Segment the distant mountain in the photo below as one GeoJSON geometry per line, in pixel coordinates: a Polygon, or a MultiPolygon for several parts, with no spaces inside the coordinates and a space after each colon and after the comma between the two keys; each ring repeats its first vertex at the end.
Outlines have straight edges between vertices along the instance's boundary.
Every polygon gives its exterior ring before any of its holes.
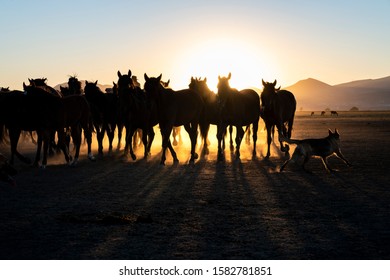
{"type": "MultiPolygon", "coordinates": [[[[106,88],[111,88],[114,86],[112,85],[104,85],[97,83],[99,84],[97,84],[100,89],[104,92],[105,92],[106,88]]],[[[60,91],[60,86],[64,87],[68,87],[68,83],[66,82],[64,82],[64,83],[56,85],[54,88],[59,91],[60,91]]],[[[86,82],[86,80],[81,80],[81,85],[83,90],[84,89],[86,82]]],[[[93,81],[89,81],[87,82],[91,82],[93,81]]]]}
{"type": "Polygon", "coordinates": [[[385,78],[353,81],[332,86],[315,79],[310,78],[305,80],[302,80],[284,89],[293,92],[297,100],[297,105],[298,111],[301,107],[304,110],[323,110],[327,108],[334,110],[348,110],[355,106],[361,110],[390,110],[390,76],[385,78]]]}

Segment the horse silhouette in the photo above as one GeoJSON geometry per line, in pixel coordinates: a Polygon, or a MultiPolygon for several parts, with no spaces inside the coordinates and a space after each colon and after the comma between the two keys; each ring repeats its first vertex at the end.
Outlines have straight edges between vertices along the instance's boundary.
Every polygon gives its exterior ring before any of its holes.
{"type": "MultiPolygon", "coordinates": [[[[270,154],[270,146],[272,139],[272,130],[275,125],[278,130],[279,135],[281,134],[288,138],[291,138],[291,136],[296,108],[296,101],[294,95],[290,92],[286,90],[280,90],[275,88],[277,82],[276,80],[272,83],[262,81],[263,87],[263,91],[261,94],[261,116],[265,122],[266,127],[267,131],[267,151],[266,158],[269,158],[270,154]]],[[[282,152],[288,153],[289,149],[288,145],[284,146],[283,145],[282,141],[279,140],[282,152]]]]}
{"type": "Polygon", "coordinates": [[[229,82],[232,73],[229,73],[228,77],[218,77],[219,80],[217,85],[218,91],[219,104],[218,109],[219,117],[217,129],[218,147],[218,157],[220,161],[223,157],[223,150],[222,143],[226,128],[230,125],[235,126],[237,131],[235,140],[236,144],[236,149],[235,154],[237,159],[240,159],[240,146],[245,132],[242,127],[252,124],[253,128],[253,147],[252,156],[256,157],[256,148],[258,125],[260,114],[260,100],[258,95],[253,89],[246,89],[239,91],[230,87],[229,82]]]}
{"type": "MultiPolygon", "coordinates": [[[[49,127],[49,131],[54,129],[58,132],[59,144],[64,153],[66,161],[73,165],[77,164],[81,145],[81,135],[83,130],[88,147],[88,158],[91,160],[95,160],[91,150],[92,136],[92,119],[89,104],[84,96],[76,95],[72,95],[61,98],[56,96],[49,102],[55,104],[59,101],[60,106],[52,108],[55,112],[49,115],[54,117],[53,122],[54,128],[49,127]],[[75,155],[72,161],[70,163],[71,158],[65,136],[64,129],[67,129],[70,128],[71,134],[75,148],[75,155]],[[53,101],[57,98],[56,102],[53,101]]],[[[45,103],[49,103],[47,100],[52,99],[50,94],[41,88],[32,86],[24,86],[26,96],[30,96],[45,103]]],[[[46,143],[45,134],[38,133],[38,141],[36,157],[34,163],[37,166],[40,159],[40,154],[42,142],[44,140],[44,149],[43,154],[42,167],[46,167],[47,161],[48,146],[46,143]]]]}
{"type": "MultiPolygon", "coordinates": [[[[24,85],[25,92],[17,91],[12,91],[8,93],[2,93],[0,96],[0,122],[1,126],[0,133],[0,141],[4,141],[4,127],[8,128],[8,132],[10,141],[11,153],[10,163],[13,164],[15,155],[22,161],[30,164],[30,160],[22,155],[17,150],[17,146],[21,131],[37,131],[39,144],[44,140],[44,151],[47,151],[53,132],[58,131],[59,145],[63,151],[67,162],[70,160],[69,155],[64,140],[64,135],[63,130],[59,129],[60,125],[59,119],[61,115],[62,106],[61,102],[61,98],[45,91],[44,89],[33,86],[28,86],[24,85]]],[[[41,146],[38,144],[36,157],[34,163],[39,161],[41,146]]],[[[46,156],[44,153],[44,160],[41,164],[46,165],[46,156]]]]}
{"type": "Polygon", "coordinates": [[[112,150],[112,144],[114,137],[115,130],[117,121],[117,96],[114,94],[109,94],[102,92],[100,88],[96,85],[98,81],[92,82],[87,81],[84,90],[85,96],[89,103],[91,109],[93,124],[96,132],[98,144],[98,153],[101,157],[103,154],[103,139],[106,132],[109,139],[109,152],[113,151],[112,150]]]}
{"type": "Polygon", "coordinates": [[[134,148],[132,144],[134,135],[138,129],[142,129],[142,142],[144,146],[144,158],[145,160],[150,153],[151,146],[153,142],[155,134],[153,128],[158,122],[156,109],[144,91],[142,91],[140,87],[134,85],[133,77],[130,69],[127,74],[123,74],[119,71],[117,72],[118,76],[119,112],[121,123],[123,123],[126,129],[126,142],[125,153],[126,155],[129,149],[132,160],[136,160],[136,156],[134,153],[134,148]]]}
{"type": "Polygon", "coordinates": [[[193,163],[199,157],[195,151],[198,131],[198,126],[204,104],[200,96],[194,91],[190,89],[185,89],[177,91],[168,88],[164,88],[161,84],[161,75],[156,78],[154,77],[149,78],[145,72],[144,76],[145,80],[144,90],[148,96],[155,105],[157,109],[158,122],[161,130],[163,152],[162,150],[161,164],[165,164],[166,156],[166,149],[169,148],[171,152],[174,162],[177,163],[178,159],[176,153],[173,148],[170,141],[170,136],[173,126],[179,126],[184,125],[185,130],[188,132],[191,142],[191,152],[190,163],[193,163]]]}

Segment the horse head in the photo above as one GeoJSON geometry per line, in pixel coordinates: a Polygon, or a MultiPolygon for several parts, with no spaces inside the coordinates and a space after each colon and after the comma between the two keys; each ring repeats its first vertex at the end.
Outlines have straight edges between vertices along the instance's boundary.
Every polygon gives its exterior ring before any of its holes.
{"type": "Polygon", "coordinates": [[[41,86],[47,86],[47,78],[41,78],[31,79],[29,78],[30,85],[41,86]]]}
{"type": "Polygon", "coordinates": [[[160,80],[161,85],[165,88],[169,88],[170,79],[166,82],[160,80]]]}
{"type": "Polygon", "coordinates": [[[130,88],[134,88],[134,83],[132,78],[132,74],[131,70],[128,70],[128,73],[122,75],[120,71],[118,70],[117,74],[118,76],[118,80],[117,84],[118,88],[119,91],[123,89],[130,88]]]}
{"type": "Polygon", "coordinates": [[[68,87],[66,87],[60,86],[60,91],[63,96],[67,96],[70,95],[70,92],[68,87]]]}
{"type": "Polygon", "coordinates": [[[279,88],[275,88],[277,82],[276,78],[275,81],[273,83],[269,82],[265,82],[262,78],[263,90],[260,97],[261,101],[261,112],[264,113],[264,110],[268,110],[272,104],[273,102],[273,100],[276,94],[280,89],[280,86],[279,88]]]}
{"type": "Polygon", "coordinates": [[[218,76],[218,84],[217,86],[218,90],[218,94],[221,95],[227,94],[231,89],[229,82],[229,81],[231,77],[231,73],[228,73],[230,74],[226,77],[224,77],[218,76]]]}
{"type": "Polygon", "coordinates": [[[152,97],[158,97],[158,95],[161,89],[165,89],[164,88],[161,83],[162,74],[161,74],[157,77],[148,77],[146,73],[144,75],[145,82],[144,87],[145,92],[152,97]]]}
{"type": "Polygon", "coordinates": [[[76,76],[70,76],[68,80],[68,82],[69,94],[74,95],[81,95],[82,93],[82,88],[81,83],[76,76]]]}
{"type": "Polygon", "coordinates": [[[189,87],[190,89],[195,91],[196,92],[201,96],[203,100],[209,100],[216,96],[215,95],[209,88],[207,84],[207,78],[204,78],[203,80],[200,78],[195,78],[191,77],[191,83],[190,81],[189,87]]]}

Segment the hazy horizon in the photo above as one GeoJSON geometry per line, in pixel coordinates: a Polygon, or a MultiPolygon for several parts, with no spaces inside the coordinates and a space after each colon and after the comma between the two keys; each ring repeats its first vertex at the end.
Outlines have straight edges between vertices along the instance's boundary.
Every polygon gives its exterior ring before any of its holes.
{"type": "Polygon", "coordinates": [[[382,78],[390,75],[389,66],[390,32],[390,1],[307,1],[303,0],[285,1],[163,1],[42,1],[2,1],[2,13],[0,28],[2,36],[0,47],[1,58],[0,77],[0,86],[18,89],[27,78],[47,77],[49,84],[54,86],[67,80],[68,76],[76,74],[82,80],[98,80],[100,84],[110,84],[117,80],[116,71],[127,72],[130,68],[142,84],[145,71],[150,76],[163,75],[163,79],[170,79],[173,88],[187,87],[191,76],[207,77],[211,88],[215,87],[218,76],[232,73],[232,87],[261,87],[261,80],[277,80],[282,87],[289,86],[300,80],[311,77],[332,85],[356,80],[382,78]]]}

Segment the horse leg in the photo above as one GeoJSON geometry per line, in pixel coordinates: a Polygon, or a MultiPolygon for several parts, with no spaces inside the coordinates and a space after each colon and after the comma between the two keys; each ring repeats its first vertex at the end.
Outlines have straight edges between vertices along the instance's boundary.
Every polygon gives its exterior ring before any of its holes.
{"type": "Polygon", "coordinates": [[[72,137],[75,147],[75,153],[73,161],[71,164],[73,166],[77,164],[79,156],[80,149],[81,143],[81,127],[79,126],[73,126],[71,130],[72,137]]]}
{"type": "Polygon", "coordinates": [[[203,155],[207,155],[209,154],[208,143],[208,134],[210,126],[211,125],[207,123],[203,123],[200,125],[201,135],[203,139],[203,146],[202,153],[203,155]]]}
{"type": "MultiPolygon", "coordinates": [[[[253,148],[252,157],[255,158],[257,153],[256,152],[257,137],[258,125],[258,120],[257,120],[251,125],[253,125],[252,130],[253,128],[253,136],[252,134],[253,142],[253,148]]],[[[249,141],[250,143],[250,140],[249,141]]]]}
{"type": "Polygon", "coordinates": [[[230,150],[232,151],[234,150],[233,137],[233,127],[231,124],[229,127],[230,143],[230,150]]]}
{"type": "Polygon", "coordinates": [[[270,156],[270,147],[272,140],[272,132],[274,128],[274,126],[272,125],[266,125],[267,135],[267,151],[266,158],[267,160],[270,156]]]}
{"type": "Polygon", "coordinates": [[[145,128],[143,129],[142,130],[142,142],[144,146],[144,159],[146,159],[148,155],[148,132],[146,128],[145,128]]]}
{"type": "Polygon", "coordinates": [[[198,158],[198,154],[195,151],[198,133],[197,130],[197,124],[193,123],[189,124],[187,124],[184,126],[190,137],[191,143],[191,154],[190,163],[194,163],[194,161],[198,158]]]}
{"type": "MultiPolygon", "coordinates": [[[[71,160],[69,149],[66,142],[66,131],[65,133],[63,129],[61,129],[57,131],[58,139],[58,148],[63,152],[65,159],[68,165],[71,160]]],[[[73,139],[75,145],[75,139],[73,139]]],[[[81,136],[80,138],[80,143],[81,141],[81,136]]],[[[45,142],[44,141],[44,144],[45,146],[45,142]]],[[[73,134],[73,129],[72,132],[73,134]]],[[[48,144],[49,146],[49,141],[48,144]]],[[[48,137],[50,137],[49,135],[48,137]]],[[[45,139],[43,140],[45,141],[45,139]]],[[[44,152],[45,154],[45,151],[44,152]]]]}
{"type": "Polygon", "coordinates": [[[218,161],[219,161],[223,160],[224,156],[223,152],[224,148],[224,137],[226,133],[227,125],[223,124],[219,124],[217,127],[217,131],[218,149],[218,161]]]}
{"type": "Polygon", "coordinates": [[[279,125],[278,130],[279,144],[280,142],[281,151],[286,153],[286,157],[289,153],[289,146],[287,144],[283,145],[283,141],[281,141],[281,139],[280,135],[283,135],[285,138],[287,134],[287,131],[285,126],[283,123],[279,125]]]}
{"type": "Polygon", "coordinates": [[[14,158],[15,154],[18,158],[18,159],[27,164],[31,164],[31,160],[28,158],[24,156],[17,151],[17,146],[19,139],[21,131],[20,129],[14,129],[10,128],[9,130],[9,134],[11,150],[11,156],[10,163],[13,164],[14,162],[14,158]]]}
{"type": "Polygon", "coordinates": [[[106,128],[108,128],[107,130],[107,134],[109,141],[109,152],[112,152],[113,148],[113,145],[112,145],[114,137],[115,129],[115,124],[111,124],[106,128]]]}
{"type": "Polygon", "coordinates": [[[83,126],[84,132],[84,137],[87,143],[88,155],[88,159],[92,161],[95,161],[95,157],[93,156],[91,147],[92,145],[92,127],[91,127],[87,124],[83,126]]]}
{"type": "MultiPolygon", "coordinates": [[[[136,134],[137,129],[133,128],[129,128],[126,133],[127,133],[126,138],[126,143],[132,143],[133,137],[135,137],[137,136],[133,134],[136,134]]],[[[136,155],[134,153],[133,149],[133,145],[129,145],[130,151],[130,155],[133,160],[136,160],[136,155]]]]}
{"type": "Polygon", "coordinates": [[[35,167],[38,167],[39,165],[40,157],[42,146],[42,132],[38,131],[40,132],[37,131],[38,138],[37,139],[37,146],[36,155],[34,161],[32,165],[35,167]]]}
{"type": "Polygon", "coordinates": [[[172,129],[173,126],[171,125],[166,125],[161,127],[162,143],[162,155],[160,163],[161,165],[165,165],[166,155],[165,156],[166,150],[169,147],[172,156],[175,164],[176,163],[179,162],[178,161],[176,153],[173,148],[170,141],[170,136],[172,129]]]}
{"type": "Polygon", "coordinates": [[[45,131],[44,133],[43,131],[43,137],[42,135],[43,141],[43,156],[41,168],[44,169],[46,168],[47,164],[47,156],[50,145],[52,139],[51,136],[52,136],[51,132],[49,132],[45,131]]]}
{"type": "Polygon", "coordinates": [[[153,127],[150,127],[148,130],[148,135],[147,152],[149,156],[151,153],[151,148],[155,135],[153,127]]]}
{"type": "Polygon", "coordinates": [[[100,130],[100,127],[96,126],[96,130],[98,145],[98,152],[99,156],[103,156],[103,142],[104,134],[105,132],[103,126],[100,130]]]}
{"type": "Polygon", "coordinates": [[[117,148],[116,148],[118,152],[120,150],[121,146],[121,142],[122,134],[123,126],[122,124],[118,124],[117,126],[118,132],[118,139],[117,148]]]}
{"type": "Polygon", "coordinates": [[[241,126],[236,126],[236,136],[235,140],[236,144],[236,153],[235,151],[236,159],[239,160],[240,158],[240,146],[245,132],[241,126]]]}

